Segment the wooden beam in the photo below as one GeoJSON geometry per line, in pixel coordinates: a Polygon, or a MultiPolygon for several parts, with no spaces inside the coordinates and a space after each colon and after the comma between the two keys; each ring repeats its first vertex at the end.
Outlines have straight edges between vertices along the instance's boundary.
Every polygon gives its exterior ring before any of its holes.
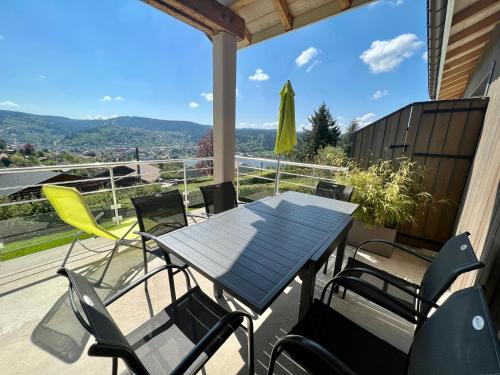
{"type": "Polygon", "coordinates": [[[242,41],[245,37],[245,21],[235,12],[229,8],[222,5],[215,0],[205,0],[201,1],[191,0],[143,0],[143,1],[160,10],[212,36],[222,31],[229,33],[235,36],[242,41]]]}
{"type": "Polygon", "coordinates": [[[450,62],[445,63],[445,65],[443,71],[445,71],[449,70],[454,67],[461,65],[470,61],[478,58],[482,55],[484,51],[484,47],[483,47],[476,50],[474,50],[450,62]]]}
{"type": "Polygon", "coordinates": [[[465,92],[465,87],[460,89],[459,89],[452,92],[442,93],[440,93],[439,97],[440,101],[442,99],[452,99],[459,98],[463,97],[463,96],[465,92]]]}
{"type": "Polygon", "coordinates": [[[452,26],[467,19],[479,12],[496,3],[498,3],[498,0],[480,0],[467,7],[453,15],[452,22],[452,26]]]}
{"type": "Polygon", "coordinates": [[[280,19],[283,26],[287,31],[292,29],[292,18],[289,12],[289,10],[285,0],[272,0],[273,3],[276,11],[280,19]]]}
{"type": "Polygon", "coordinates": [[[489,16],[477,22],[466,28],[461,31],[455,33],[450,36],[448,43],[449,46],[471,35],[479,32],[498,23],[500,19],[500,10],[489,16]]]}
{"type": "Polygon", "coordinates": [[[451,69],[443,73],[443,80],[461,73],[468,69],[473,69],[477,63],[477,59],[475,59],[467,63],[451,69]]]}
{"type": "Polygon", "coordinates": [[[479,37],[472,40],[458,47],[447,50],[446,57],[447,60],[468,51],[469,50],[474,49],[478,47],[483,45],[488,42],[491,36],[491,32],[487,32],[489,33],[484,34],[479,37]]]}
{"type": "Polygon", "coordinates": [[[457,87],[456,86],[467,82],[469,77],[469,74],[464,74],[464,75],[454,80],[450,81],[449,81],[445,84],[442,83],[440,88],[443,92],[444,91],[453,87],[457,87]]]}
{"type": "Polygon", "coordinates": [[[231,5],[230,6],[231,9],[235,11],[237,11],[254,3],[257,0],[239,0],[237,1],[231,5]]]}
{"type": "Polygon", "coordinates": [[[441,84],[443,85],[450,82],[454,81],[460,78],[461,77],[468,75],[473,71],[473,67],[471,67],[458,72],[454,74],[448,76],[448,75],[443,77],[442,82],[441,84]]]}
{"type": "Polygon", "coordinates": [[[353,0],[339,0],[340,2],[340,7],[342,11],[346,10],[350,8],[351,8],[353,0]]]}
{"type": "Polygon", "coordinates": [[[457,92],[458,91],[464,91],[466,87],[467,83],[468,82],[465,82],[452,87],[446,89],[440,90],[440,94],[441,93],[444,95],[457,92]]]}
{"type": "Polygon", "coordinates": [[[245,36],[244,41],[249,45],[251,44],[252,40],[252,36],[247,27],[245,27],[245,36]]]}

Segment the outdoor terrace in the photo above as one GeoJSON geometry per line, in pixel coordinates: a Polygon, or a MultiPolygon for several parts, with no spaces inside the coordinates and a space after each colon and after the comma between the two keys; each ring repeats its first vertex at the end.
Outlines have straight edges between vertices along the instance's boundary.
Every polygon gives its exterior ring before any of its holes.
{"type": "MultiPolygon", "coordinates": [[[[109,360],[89,357],[86,353],[92,340],[75,317],[67,298],[68,281],[55,274],[67,252],[76,230],[60,222],[54,212],[7,219],[2,222],[2,254],[5,261],[0,264],[0,302],[3,312],[0,317],[0,341],[9,344],[2,357],[9,374],[38,373],[42,374],[65,373],[86,374],[109,373],[111,365],[109,360]],[[19,363],[20,355],[30,359],[19,363]]],[[[133,214],[129,197],[166,189],[179,188],[185,198],[185,204],[191,214],[198,214],[202,211],[199,187],[212,182],[212,176],[201,174],[212,167],[197,160],[142,161],[141,181],[122,185],[123,181],[130,177],[114,175],[117,166],[129,165],[137,169],[137,162],[111,163],[66,167],[80,178],[55,183],[61,185],[82,187],[84,183],[99,189],[83,193],[95,216],[100,212],[106,213],[101,222],[106,226],[112,224],[114,218],[121,217],[120,222],[129,222],[133,214]],[[153,182],[145,178],[152,165],[162,171],[162,178],[153,182]],[[83,178],[91,172],[102,177],[83,178]],[[119,209],[110,208],[122,204],[119,209]]],[[[317,181],[330,181],[337,174],[346,172],[345,168],[321,166],[282,161],[278,172],[274,160],[237,157],[235,186],[239,198],[247,201],[273,195],[276,183],[279,191],[294,190],[313,194],[317,181]]],[[[251,313],[255,318],[256,373],[263,375],[266,371],[272,346],[297,320],[300,299],[301,279],[297,277],[262,316],[251,313]]],[[[349,293],[346,300],[334,299],[336,308],[357,320],[363,326],[369,328],[403,350],[407,352],[415,326],[361,298],[349,293]]],[[[165,275],[161,274],[151,279],[147,296],[143,288],[138,288],[110,308],[113,317],[124,332],[128,332],[169,302],[168,286],[165,275]]],[[[100,276],[113,243],[109,240],[100,238],[85,238],[76,246],[66,266],[93,281],[100,276]]],[[[124,287],[143,273],[142,252],[137,249],[122,246],[112,263],[102,286],[96,290],[104,298],[124,287]]],[[[226,374],[245,373],[245,334],[238,331],[204,367],[207,374],[226,374]]],[[[390,259],[367,253],[360,254],[364,260],[383,268],[394,274],[416,282],[420,280],[425,269],[424,263],[396,250],[390,259]]],[[[42,184],[3,187],[10,192],[28,189],[30,194],[2,202],[3,212],[28,205],[48,204],[44,197],[32,195],[42,184]]],[[[285,374],[298,374],[306,372],[284,356],[279,362],[277,372],[285,374]]],[[[229,310],[242,309],[252,311],[238,300],[226,293],[222,299],[215,300],[229,310]]],[[[189,270],[194,280],[208,295],[213,296],[213,284],[194,270],[189,270]]],[[[315,295],[321,294],[322,286],[332,277],[334,261],[330,260],[328,274],[318,273],[315,288],[315,295]]],[[[163,260],[151,255],[149,269],[163,264],[163,260]]],[[[60,171],[64,166],[34,167],[35,170],[60,171]]],[[[184,283],[180,282],[175,285],[179,293],[183,293],[184,283]]],[[[204,220],[200,218],[190,218],[190,224],[204,220]]],[[[348,245],[344,259],[354,250],[348,245]]],[[[11,177],[23,172],[13,171],[11,177]]]]}
{"type": "MultiPolygon", "coordinates": [[[[68,301],[67,292],[68,284],[66,279],[55,274],[69,247],[65,245],[5,262],[0,265],[0,302],[2,309],[0,316],[0,341],[5,344],[2,356],[2,366],[11,374],[35,373],[40,374],[109,374],[111,369],[111,360],[87,356],[86,351],[93,341],[75,318],[68,301]]],[[[255,316],[255,326],[256,374],[265,374],[273,344],[288,331],[297,319],[301,281],[298,276],[262,316],[255,316]]],[[[403,350],[407,351],[413,335],[414,326],[398,317],[349,292],[345,301],[335,297],[333,306],[361,325],[403,350]]],[[[148,295],[143,288],[137,288],[109,309],[113,317],[123,331],[127,332],[146,320],[169,302],[166,276],[161,274],[150,280],[148,295]]],[[[128,284],[143,273],[142,253],[135,248],[122,248],[112,263],[102,286],[97,289],[100,296],[107,296],[128,284]]],[[[245,334],[241,331],[231,337],[205,366],[205,374],[245,374],[246,342],[245,334]]],[[[385,258],[369,253],[360,254],[363,260],[414,282],[419,282],[425,269],[425,263],[396,250],[391,258],[385,258]]],[[[94,281],[101,273],[108,252],[93,253],[78,245],[66,266],[94,281]]],[[[276,369],[277,374],[301,374],[306,372],[285,356],[281,356],[276,369]]],[[[245,309],[250,312],[243,304],[226,293],[222,299],[215,299],[228,310],[245,309]]],[[[87,247],[100,251],[110,249],[112,241],[92,238],[83,241],[87,247]]],[[[213,296],[212,283],[192,269],[190,275],[208,295],[213,296]]],[[[325,282],[331,278],[334,262],[330,261],[328,275],[319,272],[314,295],[319,295],[325,282]]],[[[151,256],[149,260],[150,268],[163,264],[163,260],[151,256]]],[[[185,284],[180,282],[175,284],[181,294],[185,284]]],[[[120,362],[120,373],[126,369],[120,362]]],[[[348,246],[346,257],[353,249],[348,246]]]]}

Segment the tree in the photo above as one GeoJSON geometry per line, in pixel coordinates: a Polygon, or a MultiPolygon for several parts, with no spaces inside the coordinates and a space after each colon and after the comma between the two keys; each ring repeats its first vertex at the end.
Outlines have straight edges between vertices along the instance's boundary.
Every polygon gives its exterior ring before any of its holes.
{"type": "Polygon", "coordinates": [[[34,146],[32,144],[28,143],[24,144],[23,144],[19,150],[19,151],[22,155],[27,156],[35,155],[36,151],[34,146]]]}
{"type": "Polygon", "coordinates": [[[10,163],[11,165],[11,160],[10,160],[8,155],[4,153],[1,153],[0,156],[0,163],[4,165],[5,167],[9,167],[10,163]]]}
{"type": "MultiPolygon", "coordinates": [[[[200,138],[198,142],[197,147],[196,157],[200,158],[209,157],[213,157],[213,129],[211,128],[204,136],[200,138]]],[[[210,168],[199,171],[204,175],[213,175],[213,161],[199,161],[195,167],[198,168],[210,168]]]]}
{"type": "Polygon", "coordinates": [[[309,117],[309,121],[312,125],[312,129],[315,155],[317,153],[318,149],[329,145],[336,146],[341,132],[336,119],[334,119],[325,103],[322,103],[316,112],[314,111],[313,115],[309,117]]]}
{"type": "Polygon", "coordinates": [[[7,146],[7,142],[3,139],[0,139],[0,150],[6,150],[7,146]]]}
{"type": "Polygon", "coordinates": [[[298,141],[296,157],[299,161],[311,162],[317,154],[319,149],[328,146],[336,146],[339,140],[341,132],[336,119],[334,119],[325,103],[322,103],[320,106],[308,119],[312,126],[311,131],[304,130],[303,134],[298,141]]]}
{"type": "Polygon", "coordinates": [[[354,138],[354,134],[359,128],[359,124],[356,120],[352,120],[348,126],[345,133],[341,136],[340,140],[339,145],[344,151],[348,157],[352,157],[352,149],[354,138]]]}

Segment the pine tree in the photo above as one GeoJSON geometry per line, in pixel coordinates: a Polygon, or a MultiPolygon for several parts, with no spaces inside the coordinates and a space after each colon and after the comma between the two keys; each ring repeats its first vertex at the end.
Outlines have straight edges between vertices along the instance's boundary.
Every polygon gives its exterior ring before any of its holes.
{"type": "Polygon", "coordinates": [[[341,131],[336,119],[334,119],[325,103],[322,103],[318,109],[308,119],[312,126],[312,131],[305,130],[302,136],[298,140],[296,159],[300,161],[311,162],[317,154],[319,149],[328,146],[337,146],[340,138],[341,131]]]}
{"type": "Polygon", "coordinates": [[[354,134],[359,128],[359,124],[356,120],[352,120],[349,124],[347,128],[345,133],[341,136],[339,143],[339,145],[344,151],[348,157],[352,157],[352,149],[354,138],[354,134]]]}

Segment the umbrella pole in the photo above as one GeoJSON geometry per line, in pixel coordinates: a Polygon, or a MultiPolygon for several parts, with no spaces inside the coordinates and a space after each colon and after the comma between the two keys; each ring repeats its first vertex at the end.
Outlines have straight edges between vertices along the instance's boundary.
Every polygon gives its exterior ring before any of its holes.
{"type": "Polygon", "coordinates": [[[278,189],[280,168],[280,154],[278,154],[277,168],[276,171],[275,180],[275,184],[274,195],[276,196],[278,193],[278,189]]]}

